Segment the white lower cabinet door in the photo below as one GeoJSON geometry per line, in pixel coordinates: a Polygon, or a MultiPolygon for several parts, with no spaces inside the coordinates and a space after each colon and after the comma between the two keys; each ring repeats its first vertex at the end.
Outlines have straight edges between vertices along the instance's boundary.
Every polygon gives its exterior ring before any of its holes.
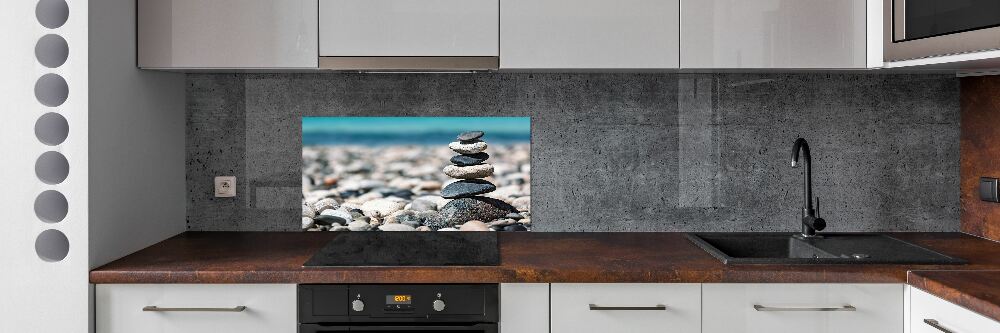
{"type": "Polygon", "coordinates": [[[910,314],[909,319],[910,333],[973,333],[1000,332],[1000,323],[957,305],[949,302],[916,288],[910,287],[910,314]]]}
{"type": "Polygon", "coordinates": [[[703,284],[703,333],[756,333],[787,332],[810,333],[840,333],[844,332],[863,333],[903,333],[904,309],[903,305],[905,286],[900,284],[703,284]]]}
{"type": "Polygon", "coordinates": [[[502,283],[500,287],[500,322],[499,327],[500,333],[549,333],[549,283],[502,283]]]}
{"type": "Polygon", "coordinates": [[[139,284],[98,284],[96,288],[96,332],[101,333],[216,333],[230,332],[251,333],[293,333],[297,331],[296,288],[294,284],[139,284]]]}
{"type": "Polygon", "coordinates": [[[551,333],[570,333],[593,332],[597,333],[622,332],[638,333],[651,332],[694,333],[701,332],[701,284],[567,284],[551,284],[551,333]]]}

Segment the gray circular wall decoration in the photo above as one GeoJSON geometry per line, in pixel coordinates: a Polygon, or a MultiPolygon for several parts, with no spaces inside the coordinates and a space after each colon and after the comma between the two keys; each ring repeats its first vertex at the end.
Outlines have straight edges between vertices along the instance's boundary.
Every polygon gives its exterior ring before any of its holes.
{"type": "Polygon", "coordinates": [[[43,105],[51,107],[56,107],[64,103],[68,97],[68,85],[64,78],[59,75],[51,73],[43,75],[36,81],[34,90],[36,98],[43,105]]]}
{"type": "Polygon", "coordinates": [[[47,190],[38,195],[34,203],[34,209],[37,217],[41,220],[48,223],[57,223],[62,221],[68,214],[68,202],[65,196],[60,192],[53,190],[47,190]]]}
{"type": "MultiPolygon", "coordinates": [[[[68,43],[62,36],[55,34],[48,34],[41,37],[36,43],[34,50],[36,60],[42,65],[49,68],[56,68],[65,64],[69,56],[68,43]]],[[[66,80],[58,74],[48,73],[39,77],[34,86],[35,97],[41,104],[50,107],[61,106],[68,98],[69,88],[66,80]]],[[[35,168],[36,175],[41,182],[50,185],[61,184],[69,175],[69,162],[61,152],[48,151],[41,154],[36,161],[35,168]]],[[[35,214],[41,221],[49,223],[58,223],[64,220],[68,213],[68,201],[64,194],[55,190],[45,190],[37,196],[34,203],[35,214]]],[[[34,244],[36,253],[41,260],[48,262],[58,262],[67,257],[69,250],[69,240],[63,232],[49,228],[38,235],[34,244]]],[[[35,136],[41,142],[50,146],[55,146],[64,142],[68,137],[69,125],[67,119],[59,114],[50,112],[42,115],[35,123],[35,136]]],[[[69,14],[69,7],[65,0],[38,0],[35,9],[36,20],[44,27],[51,29],[59,28],[67,22],[69,14]]]]}
{"type": "Polygon", "coordinates": [[[57,262],[63,260],[68,254],[70,245],[67,237],[61,231],[53,229],[49,229],[40,233],[37,237],[35,243],[35,250],[37,255],[43,260],[49,262],[57,262]]]}
{"type": "Polygon", "coordinates": [[[69,7],[65,0],[40,0],[36,5],[35,12],[36,18],[41,25],[47,28],[52,29],[59,28],[67,21],[69,13],[69,7]]]}
{"type": "Polygon", "coordinates": [[[58,152],[52,151],[48,151],[39,156],[40,157],[36,160],[35,169],[36,175],[43,183],[51,185],[62,183],[68,176],[69,168],[69,164],[65,156],[58,152]]]}
{"type": "Polygon", "coordinates": [[[67,41],[61,36],[54,34],[49,34],[41,37],[37,42],[35,48],[35,55],[38,62],[44,66],[51,68],[55,68],[64,64],[68,57],[69,53],[67,41]]]}
{"type": "Polygon", "coordinates": [[[69,127],[68,122],[65,117],[57,113],[50,112],[43,115],[37,120],[34,128],[36,137],[39,141],[47,145],[52,146],[58,145],[64,142],[68,136],[69,127]]]}

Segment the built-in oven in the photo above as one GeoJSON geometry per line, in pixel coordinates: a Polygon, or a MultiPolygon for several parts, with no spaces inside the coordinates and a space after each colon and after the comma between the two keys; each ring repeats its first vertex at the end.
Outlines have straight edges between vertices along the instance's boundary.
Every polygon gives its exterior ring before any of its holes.
{"type": "Polygon", "coordinates": [[[490,333],[498,333],[499,311],[498,285],[494,284],[416,284],[412,285],[366,284],[312,284],[298,286],[298,303],[299,333],[352,332],[382,333],[407,332],[490,333]]]}
{"type": "Polygon", "coordinates": [[[884,0],[884,57],[886,61],[898,61],[965,53],[1000,49],[1000,0],[884,0]]]}

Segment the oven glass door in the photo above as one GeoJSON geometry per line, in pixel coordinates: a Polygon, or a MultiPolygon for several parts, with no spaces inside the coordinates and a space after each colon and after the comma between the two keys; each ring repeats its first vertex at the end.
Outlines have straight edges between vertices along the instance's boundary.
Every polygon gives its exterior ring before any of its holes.
{"type": "Polygon", "coordinates": [[[311,324],[301,324],[299,333],[322,333],[345,332],[384,333],[393,333],[404,332],[413,333],[417,332],[424,333],[498,333],[498,329],[496,324],[449,325],[387,325],[383,326],[377,325],[367,326],[327,326],[311,324]]]}
{"type": "Polygon", "coordinates": [[[932,37],[1000,26],[1000,0],[893,0],[894,22],[894,41],[906,41],[932,37]]]}

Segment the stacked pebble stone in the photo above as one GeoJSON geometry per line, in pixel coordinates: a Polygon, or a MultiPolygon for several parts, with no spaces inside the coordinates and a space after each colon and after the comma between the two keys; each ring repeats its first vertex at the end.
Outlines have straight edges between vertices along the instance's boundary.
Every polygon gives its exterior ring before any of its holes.
{"type": "Polygon", "coordinates": [[[487,224],[482,221],[507,220],[513,218],[514,222],[521,217],[516,208],[500,200],[480,195],[496,191],[496,186],[485,178],[492,176],[495,168],[486,162],[490,157],[486,150],[488,146],[482,139],[485,133],[481,131],[471,131],[462,133],[457,137],[458,141],[449,143],[449,149],[459,154],[454,156],[449,160],[452,164],[445,167],[442,171],[448,176],[459,180],[449,184],[441,190],[441,197],[448,199],[453,199],[440,210],[447,218],[442,220],[443,225],[431,226],[447,230],[456,229],[463,231],[484,231],[493,230],[516,231],[527,231],[527,228],[520,224],[495,225],[487,224]]]}

